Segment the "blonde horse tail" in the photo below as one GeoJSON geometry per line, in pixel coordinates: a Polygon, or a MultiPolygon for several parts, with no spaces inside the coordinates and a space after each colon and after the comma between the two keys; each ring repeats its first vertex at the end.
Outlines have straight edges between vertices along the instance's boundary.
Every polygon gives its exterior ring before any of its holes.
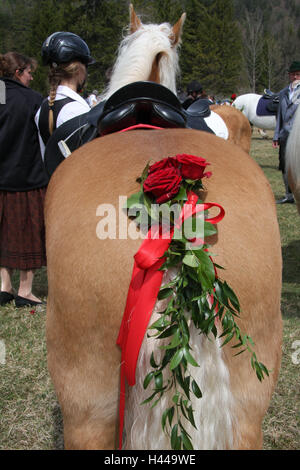
{"type": "Polygon", "coordinates": [[[288,175],[288,179],[290,187],[294,195],[296,201],[299,214],[300,214],[300,106],[298,106],[295,117],[292,129],[289,136],[287,144],[286,153],[286,170],[288,175]]]}

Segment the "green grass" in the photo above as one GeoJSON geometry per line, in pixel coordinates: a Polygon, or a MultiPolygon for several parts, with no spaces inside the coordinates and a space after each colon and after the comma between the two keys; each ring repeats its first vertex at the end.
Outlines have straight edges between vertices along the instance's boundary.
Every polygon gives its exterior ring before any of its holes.
{"type": "MultiPolygon", "coordinates": [[[[46,311],[44,307],[15,309],[13,305],[0,307],[0,342],[4,342],[6,350],[5,361],[0,362],[0,449],[15,450],[47,450],[63,448],[62,421],[60,410],[47,370],[45,338],[45,319],[46,311]]],[[[300,220],[294,205],[277,206],[282,241],[283,263],[282,313],[284,324],[284,334],[282,367],[277,387],[272,399],[269,410],[264,421],[264,450],[276,449],[291,450],[300,448],[300,399],[299,380],[300,364],[294,364],[292,360],[294,341],[300,341],[300,220]]],[[[271,140],[262,140],[255,130],[252,140],[251,156],[259,163],[270,182],[276,198],[283,197],[283,186],[281,174],[277,169],[278,161],[277,151],[272,149],[271,140]]],[[[47,294],[47,282],[46,269],[38,270],[34,283],[34,293],[44,298],[47,294]]],[[[258,217],[263,226],[263,200],[262,209],[258,217]]],[[[16,275],[14,282],[16,287],[19,279],[16,275]]],[[[300,363],[300,352],[298,358],[300,363]]]]}
{"type": "MultiPolygon", "coordinates": [[[[282,365],[278,383],[267,414],[264,421],[264,449],[268,450],[281,449],[291,450],[300,449],[300,353],[298,356],[299,364],[293,364],[292,355],[295,351],[295,341],[300,341],[300,219],[295,204],[277,205],[277,214],[280,228],[282,248],[283,268],[282,301],[281,305],[284,329],[282,365]]],[[[272,132],[268,132],[269,139],[263,140],[255,130],[252,139],[251,152],[252,156],[262,168],[270,183],[276,199],[284,197],[284,187],[281,174],[278,170],[278,151],[272,148],[272,132]]],[[[262,217],[261,221],[263,224],[263,200],[262,203],[262,217]]],[[[299,342],[297,349],[300,349],[299,342]]]]}

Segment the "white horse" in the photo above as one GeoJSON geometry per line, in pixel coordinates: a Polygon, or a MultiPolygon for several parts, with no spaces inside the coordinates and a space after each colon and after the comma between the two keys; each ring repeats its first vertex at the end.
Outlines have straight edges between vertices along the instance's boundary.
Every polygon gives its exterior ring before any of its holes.
{"type": "Polygon", "coordinates": [[[243,114],[247,117],[251,124],[259,129],[270,130],[274,130],[276,125],[276,116],[266,115],[268,116],[258,116],[256,112],[258,103],[262,95],[257,94],[253,93],[249,93],[247,94],[241,95],[236,98],[233,103],[233,106],[243,112],[243,114]]]}
{"type": "Polygon", "coordinates": [[[298,210],[300,215],[300,107],[299,105],[295,115],[293,126],[288,139],[286,151],[286,161],[288,176],[289,184],[292,191],[294,195],[298,210]]]}

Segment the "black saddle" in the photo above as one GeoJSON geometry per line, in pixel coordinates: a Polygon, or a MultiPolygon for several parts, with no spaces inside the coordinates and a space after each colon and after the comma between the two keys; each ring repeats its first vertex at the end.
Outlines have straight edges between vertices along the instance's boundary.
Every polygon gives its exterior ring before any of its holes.
{"type": "Polygon", "coordinates": [[[163,128],[183,128],[188,127],[213,132],[205,123],[204,118],[208,115],[205,100],[198,100],[204,103],[194,103],[188,110],[184,110],[178,98],[167,88],[153,82],[135,82],[121,88],[109,98],[106,102],[102,102],[92,108],[89,112],[71,119],[56,129],[50,138],[45,149],[44,162],[47,173],[51,176],[56,168],[68,155],[81,146],[97,137],[103,136],[139,124],[148,124],[163,128]]]}
{"type": "Polygon", "coordinates": [[[277,114],[278,107],[279,101],[279,93],[274,93],[270,90],[269,89],[265,89],[263,94],[262,99],[267,100],[265,103],[266,110],[270,113],[273,114],[277,114]]]}
{"type": "Polygon", "coordinates": [[[98,123],[99,134],[104,135],[122,130],[141,123],[166,128],[182,128],[186,127],[186,117],[182,109],[181,104],[177,97],[167,88],[161,85],[151,82],[142,81],[133,83],[121,88],[108,99],[104,106],[102,115],[98,123]]]}
{"type": "Polygon", "coordinates": [[[214,133],[207,125],[204,118],[209,116],[211,113],[210,107],[211,103],[208,99],[202,99],[195,100],[185,111],[187,123],[187,127],[208,132],[214,133]]]}

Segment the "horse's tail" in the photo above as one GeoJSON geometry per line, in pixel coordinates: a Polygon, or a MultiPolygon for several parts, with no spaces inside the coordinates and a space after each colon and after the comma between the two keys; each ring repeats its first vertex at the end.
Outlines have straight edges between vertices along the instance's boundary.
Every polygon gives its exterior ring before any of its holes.
{"type": "Polygon", "coordinates": [[[286,153],[286,169],[288,176],[289,184],[294,195],[297,204],[299,215],[300,213],[300,106],[298,106],[295,117],[292,129],[289,136],[287,144],[286,153]]]}
{"type": "MultiPolygon", "coordinates": [[[[234,417],[234,398],[231,392],[229,372],[224,360],[219,339],[207,338],[199,334],[198,330],[192,327],[190,341],[193,350],[201,365],[200,367],[193,367],[191,373],[203,392],[203,397],[192,401],[197,429],[193,428],[188,422],[184,423],[196,449],[221,449],[234,448],[234,433],[236,425],[234,417]]],[[[149,404],[140,405],[142,401],[146,399],[151,393],[144,390],[143,382],[149,368],[151,354],[155,349],[155,360],[161,359],[162,350],[158,347],[156,338],[145,337],[140,351],[137,369],[136,382],[135,386],[127,390],[124,432],[125,436],[124,449],[154,449],[158,450],[170,449],[169,437],[162,430],[161,417],[165,409],[173,405],[172,398],[175,390],[168,390],[153,409],[149,404]]],[[[164,299],[156,302],[152,317],[151,323],[160,317],[159,313],[163,308],[164,299]]],[[[172,276],[171,272],[166,271],[163,282],[169,281],[172,276]]],[[[162,339],[160,345],[165,344],[162,339]]],[[[165,376],[166,382],[169,377],[165,376]]]]}

